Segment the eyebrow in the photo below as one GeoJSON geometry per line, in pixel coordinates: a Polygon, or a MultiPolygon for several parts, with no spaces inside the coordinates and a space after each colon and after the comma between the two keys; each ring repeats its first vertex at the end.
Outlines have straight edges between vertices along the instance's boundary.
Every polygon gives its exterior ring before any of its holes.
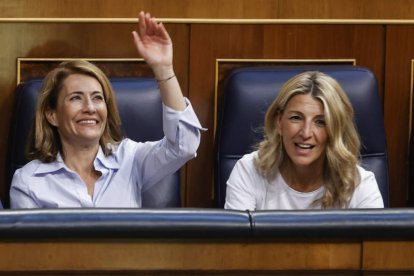
{"type": "MultiPolygon", "coordinates": [[[[82,95],[86,93],[83,91],[72,91],[74,92],[70,92],[68,95],[78,94],[82,94],[82,95]]],[[[99,90],[95,91],[93,91],[89,94],[95,95],[93,94],[104,94],[103,91],[98,91],[99,90]]]]}
{"type": "MultiPolygon", "coordinates": [[[[304,114],[304,113],[298,110],[287,110],[286,113],[291,113],[298,114],[303,116],[304,114]]],[[[315,116],[313,117],[315,118],[325,118],[325,114],[319,114],[315,116]]]]}
{"type": "MultiPolygon", "coordinates": [[[[83,95],[86,93],[82,91],[74,91],[72,92],[68,93],[70,94],[65,95],[64,99],[68,98],[74,95],[83,95]]],[[[93,96],[98,94],[103,96],[105,98],[103,91],[92,91],[91,94],[93,96]]]]}

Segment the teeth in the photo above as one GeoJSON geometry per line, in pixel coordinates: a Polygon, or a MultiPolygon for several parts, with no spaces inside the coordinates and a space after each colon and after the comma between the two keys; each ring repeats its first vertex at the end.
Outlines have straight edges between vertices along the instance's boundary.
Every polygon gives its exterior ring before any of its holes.
{"type": "Polygon", "coordinates": [[[96,121],[94,120],[84,120],[79,122],[81,124],[96,124],[96,121]]]}
{"type": "Polygon", "coordinates": [[[308,144],[297,144],[300,148],[307,149],[313,148],[312,147],[312,146],[308,144]]]}

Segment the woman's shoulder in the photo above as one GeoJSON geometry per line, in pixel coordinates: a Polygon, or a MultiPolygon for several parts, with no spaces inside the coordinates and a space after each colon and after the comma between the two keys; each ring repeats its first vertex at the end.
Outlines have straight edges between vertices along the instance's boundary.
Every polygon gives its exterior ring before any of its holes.
{"type": "Polygon", "coordinates": [[[362,182],[363,182],[367,179],[374,178],[375,180],[375,176],[373,172],[366,169],[359,165],[357,165],[357,169],[360,175],[361,181],[362,182]]]}
{"type": "Polygon", "coordinates": [[[36,159],[29,161],[29,162],[20,168],[15,171],[20,171],[24,173],[31,174],[33,174],[39,167],[40,166],[44,164],[48,164],[50,163],[45,163],[38,159],[36,159]]]}
{"type": "Polygon", "coordinates": [[[258,151],[252,151],[254,152],[248,153],[242,156],[239,160],[241,162],[250,163],[254,162],[255,158],[256,159],[258,155],[258,151]]]}
{"type": "Polygon", "coordinates": [[[32,177],[36,176],[35,175],[39,170],[42,166],[47,166],[51,163],[45,163],[38,159],[37,159],[29,161],[27,164],[26,164],[20,168],[17,169],[14,173],[13,179],[18,178],[22,178],[26,179],[32,177]]]}
{"type": "Polygon", "coordinates": [[[373,172],[366,169],[361,166],[357,166],[358,171],[360,175],[360,181],[357,186],[356,189],[357,193],[359,191],[363,191],[375,189],[375,190],[378,189],[378,184],[376,180],[375,174],[373,172]]]}
{"type": "Polygon", "coordinates": [[[244,155],[237,161],[237,162],[235,166],[238,167],[237,171],[242,171],[247,174],[251,177],[255,176],[258,174],[256,169],[255,166],[254,161],[257,156],[257,152],[255,151],[252,152],[244,155]]]}
{"type": "Polygon", "coordinates": [[[349,204],[349,208],[383,208],[384,206],[383,201],[374,173],[358,165],[358,170],[360,174],[360,182],[357,186],[351,199],[349,204]]]}

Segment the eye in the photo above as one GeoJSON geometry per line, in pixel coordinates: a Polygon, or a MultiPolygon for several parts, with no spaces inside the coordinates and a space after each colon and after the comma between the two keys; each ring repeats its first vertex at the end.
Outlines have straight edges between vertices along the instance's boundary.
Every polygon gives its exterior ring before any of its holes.
{"type": "Polygon", "coordinates": [[[74,95],[69,98],[70,101],[74,101],[81,100],[81,97],[78,95],[74,95]]]}
{"type": "Polygon", "coordinates": [[[325,127],[326,125],[326,121],[323,119],[317,119],[315,122],[317,126],[321,127],[325,127]]]}
{"type": "Polygon", "coordinates": [[[94,96],[93,99],[95,101],[103,101],[104,99],[103,95],[99,94],[98,94],[94,96]]]}
{"type": "Polygon", "coordinates": [[[291,115],[289,118],[289,120],[294,121],[301,121],[302,119],[302,117],[298,115],[291,115]]]}

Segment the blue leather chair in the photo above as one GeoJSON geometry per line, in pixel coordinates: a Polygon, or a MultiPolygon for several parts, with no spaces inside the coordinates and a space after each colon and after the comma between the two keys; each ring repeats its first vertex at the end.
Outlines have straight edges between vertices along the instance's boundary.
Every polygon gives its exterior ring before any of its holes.
{"type": "Polygon", "coordinates": [[[262,129],[266,110],[276,97],[281,86],[293,76],[305,71],[314,70],[321,71],[335,78],[341,85],[347,94],[354,107],[356,124],[362,142],[361,155],[361,165],[374,173],[384,200],[385,207],[389,206],[387,151],[383,119],[382,106],[379,96],[376,79],[372,72],[364,67],[345,66],[287,66],[260,68],[256,67],[237,69],[227,76],[222,88],[222,98],[219,107],[218,123],[216,144],[215,196],[219,207],[224,206],[226,189],[226,182],[237,160],[247,153],[253,151],[252,146],[262,140],[262,129]]]}
{"type": "MultiPolygon", "coordinates": [[[[123,135],[137,141],[154,141],[163,138],[162,117],[162,104],[160,95],[156,81],[152,79],[140,78],[114,78],[110,80],[116,95],[117,102],[122,122],[123,135]]],[[[9,154],[7,164],[8,177],[10,184],[15,170],[26,164],[25,151],[28,136],[34,117],[38,93],[42,83],[42,79],[35,79],[21,84],[17,87],[15,105],[11,129],[9,154]]],[[[142,193],[142,207],[152,208],[165,207],[181,207],[180,190],[180,172],[178,171],[171,176],[164,179],[147,190],[142,193]]]]}

